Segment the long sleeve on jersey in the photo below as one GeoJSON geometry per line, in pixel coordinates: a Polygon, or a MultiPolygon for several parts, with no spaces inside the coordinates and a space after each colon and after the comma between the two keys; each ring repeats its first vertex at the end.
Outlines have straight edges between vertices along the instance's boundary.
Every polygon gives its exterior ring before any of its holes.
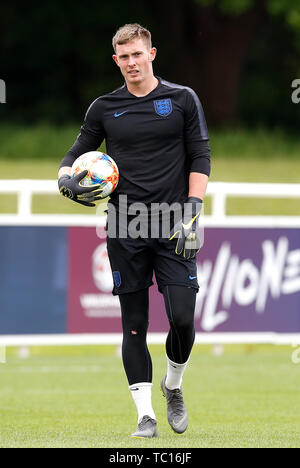
{"type": "Polygon", "coordinates": [[[208,176],[210,175],[210,154],[209,139],[206,122],[201,104],[196,94],[190,89],[188,89],[186,97],[185,116],[185,128],[184,133],[186,152],[190,162],[190,172],[197,172],[205,174],[208,176]]]}

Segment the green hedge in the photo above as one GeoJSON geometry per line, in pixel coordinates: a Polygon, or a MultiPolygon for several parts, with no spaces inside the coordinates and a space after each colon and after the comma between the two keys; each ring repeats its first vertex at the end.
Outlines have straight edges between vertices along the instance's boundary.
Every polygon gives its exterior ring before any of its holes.
{"type": "MultiPolygon", "coordinates": [[[[264,159],[283,159],[292,158],[299,159],[300,155],[300,138],[293,134],[289,134],[280,129],[275,130],[257,129],[250,129],[236,128],[238,129],[226,130],[210,131],[211,148],[213,157],[218,158],[231,157],[229,158],[264,159]]],[[[0,132],[0,159],[25,159],[52,160],[59,161],[73,143],[80,130],[80,123],[61,127],[57,127],[47,124],[26,127],[7,124],[1,125],[0,132]]],[[[102,151],[106,147],[102,144],[102,151]]]]}

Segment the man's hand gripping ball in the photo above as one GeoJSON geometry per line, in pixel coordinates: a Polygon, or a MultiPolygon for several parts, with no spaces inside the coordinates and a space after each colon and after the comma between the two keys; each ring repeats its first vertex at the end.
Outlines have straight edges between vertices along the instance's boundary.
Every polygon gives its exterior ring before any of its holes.
{"type": "Polygon", "coordinates": [[[95,205],[95,201],[100,200],[101,198],[102,189],[99,190],[100,185],[94,185],[89,187],[80,185],[80,181],[87,175],[88,171],[85,170],[73,178],[67,175],[61,176],[58,182],[59,189],[61,194],[66,197],[76,202],[85,206],[94,207],[95,205]]]}

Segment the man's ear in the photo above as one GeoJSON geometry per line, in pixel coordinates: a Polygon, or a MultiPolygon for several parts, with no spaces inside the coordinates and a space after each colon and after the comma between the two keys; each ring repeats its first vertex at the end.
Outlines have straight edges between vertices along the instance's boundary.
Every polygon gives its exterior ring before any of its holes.
{"type": "Polygon", "coordinates": [[[150,49],[149,57],[149,61],[154,61],[155,58],[157,53],[157,49],[154,47],[150,49]]]}
{"type": "Polygon", "coordinates": [[[119,64],[117,56],[115,54],[113,55],[112,56],[112,57],[114,61],[117,65],[118,67],[119,65],[119,64]]]}

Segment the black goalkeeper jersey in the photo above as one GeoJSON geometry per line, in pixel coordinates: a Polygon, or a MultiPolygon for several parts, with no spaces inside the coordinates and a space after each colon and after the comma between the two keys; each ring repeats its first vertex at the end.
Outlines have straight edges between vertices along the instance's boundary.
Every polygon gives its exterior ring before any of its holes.
{"type": "Polygon", "coordinates": [[[61,166],[71,166],[75,160],[84,153],[98,149],[104,139],[106,140],[106,151],[115,161],[119,167],[120,179],[118,185],[110,200],[114,205],[118,207],[118,195],[127,195],[127,203],[142,202],[150,207],[150,203],[175,202],[184,203],[188,194],[188,177],[190,172],[197,172],[210,175],[210,159],[207,128],[201,104],[195,92],[190,88],[171,83],[158,77],[159,85],[145,97],[136,97],[129,92],[125,84],[120,88],[95,100],[89,108],[77,139],[62,161],[61,166]]]}

